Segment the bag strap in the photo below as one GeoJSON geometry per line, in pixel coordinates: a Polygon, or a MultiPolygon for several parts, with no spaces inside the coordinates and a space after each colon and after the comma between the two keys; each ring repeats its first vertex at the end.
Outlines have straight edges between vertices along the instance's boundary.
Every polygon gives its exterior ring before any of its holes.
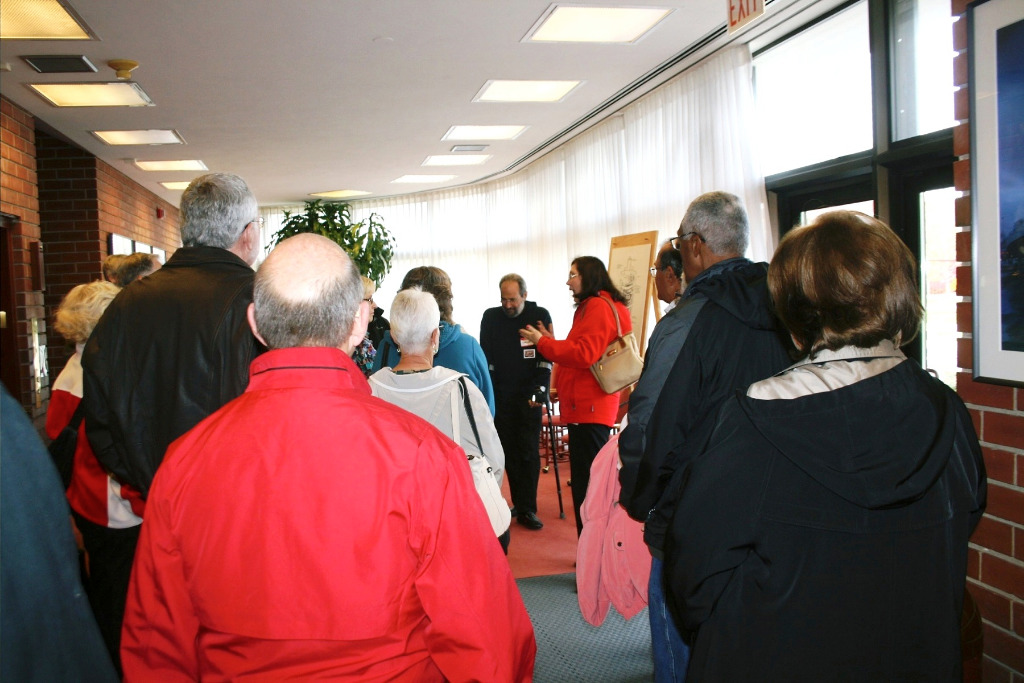
{"type": "Polygon", "coordinates": [[[452,440],[457,444],[461,445],[461,430],[460,428],[461,422],[458,409],[458,401],[455,396],[455,390],[449,392],[449,396],[452,424],[452,440]]]}
{"type": "Polygon", "coordinates": [[[80,400],[69,422],[68,426],[77,432],[80,425],[84,417],[84,401],[80,400]]]}
{"type": "Polygon", "coordinates": [[[467,415],[479,450],[482,457],[483,453],[482,446],[477,427],[473,411],[471,406],[468,392],[468,388],[465,383],[465,376],[460,375],[459,380],[460,390],[462,394],[467,415]]]}
{"type": "Polygon", "coordinates": [[[617,338],[621,338],[623,336],[618,312],[613,302],[608,298],[598,294],[598,297],[605,301],[611,308],[616,322],[617,332],[617,338]]]}

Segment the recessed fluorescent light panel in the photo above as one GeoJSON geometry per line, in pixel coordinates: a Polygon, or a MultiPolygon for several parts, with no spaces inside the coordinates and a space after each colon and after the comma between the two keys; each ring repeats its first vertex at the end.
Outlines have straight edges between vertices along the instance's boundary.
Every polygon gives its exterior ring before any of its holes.
{"type": "Polygon", "coordinates": [[[461,166],[480,165],[486,163],[491,157],[491,155],[483,154],[450,154],[448,155],[432,155],[427,157],[422,165],[425,166],[461,166]]]}
{"type": "Polygon", "coordinates": [[[29,86],[48,102],[57,107],[146,106],[153,106],[153,102],[136,82],[108,82],[106,83],[65,83],[29,84],[29,86]]]}
{"type": "Polygon", "coordinates": [[[205,164],[200,160],[176,160],[150,161],[134,160],[134,164],[143,171],[203,171],[208,170],[205,164]]]}
{"type": "Polygon", "coordinates": [[[603,43],[632,43],[638,40],[673,10],[666,8],[558,6],[556,4],[525,38],[523,42],[580,42],[603,43]]]}
{"type": "Polygon", "coordinates": [[[49,40],[88,40],[96,37],[88,27],[67,4],[58,0],[4,0],[0,5],[0,39],[49,40]]]}
{"type": "Polygon", "coordinates": [[[477,144],[464,144],[462,145],[453,145],[450,151],[453,153],[480,152],[484,151],[489,145],[477,144]]]}
{"type": "Polygon", "coordinates": [[[527,127],[523,125],[457,125],[451,127],[441,140],[511,140],[517,138],[527,127]]]}
{"type": "Polygon", "coordinates": [[[162,182],[159,184],[169,190],[182,191],[187,188],[191,181],[173,181],[169,182],[162,182]]]}
{"type": "Polygon", "coordinates": [[[116,146],[121,145],[151,145],[184,144],[184,141],[176,131],[167,129],[151,129],[147,130],[122,130],[92,131],[92,134],[108,145],[116,146]]]}
{"type": "Polygon", "coordinates": [[[455,179],[457,175],[423,175],[409,174],[393,180],[392,183],[427,184],[445,182],[455,179]]]}
{"type": "Polygon", "coordinates": [[[545,81],[523,80],[489,80],[473,100],[479,102],[557,102],[562,100],[575,88],[579,85],[581,81],[545,81]]]}
{"type": "Polygon", "coordinates": [[[312,196],[324,198],[341,199],[367,195],[371,193],[367,191],[355,190],[339,190],[316,193],[310,193],[312,196]]]}

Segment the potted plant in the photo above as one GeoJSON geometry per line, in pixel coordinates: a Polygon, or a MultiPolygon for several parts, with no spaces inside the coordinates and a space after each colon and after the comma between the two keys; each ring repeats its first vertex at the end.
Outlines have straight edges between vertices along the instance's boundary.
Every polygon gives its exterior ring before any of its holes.
{"type": "Polygon", "coordinates": [[[396,242],[383,224],[380,215],[373,213],[363,221],[352,222],[349,203],[343,202],[327,202],[319,199],[305,202],[303,210],[294,214],[286,210],[282,226],[272,237],[271,248],[284,239],[300,233],[312,233],[324,236],[341,246],[355,262],[361,273],[379,284],[390,270],[396,242]]]}

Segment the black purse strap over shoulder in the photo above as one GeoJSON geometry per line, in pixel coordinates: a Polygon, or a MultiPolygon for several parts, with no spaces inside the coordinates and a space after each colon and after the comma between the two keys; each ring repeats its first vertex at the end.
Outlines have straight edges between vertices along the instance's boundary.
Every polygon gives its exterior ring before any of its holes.
{"type": "Polygon", "coordinates": [[[477,444],[482,455],[483,451],[474,415],[470,402],[465,376],[463,375],[458,379],[467,415],[477,444]]]}
{"type": "Polygon", "coordinates": [[[68,426],[77,431],[84,417],[84,401],[80,400],[69,422],[68,426]]]}

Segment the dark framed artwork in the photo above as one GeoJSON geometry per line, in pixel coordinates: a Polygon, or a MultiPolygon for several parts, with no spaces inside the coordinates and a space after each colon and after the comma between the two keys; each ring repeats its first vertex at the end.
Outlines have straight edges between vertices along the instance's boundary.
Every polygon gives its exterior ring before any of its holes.
{"type": "Polygon", "coordinates": [[[971,109],[972,229],[973,249],[974,377],[979,380],[1024,385],[1024,3],[1019,0],[985,0],[968,5],[969,88],[971,109]]]}

